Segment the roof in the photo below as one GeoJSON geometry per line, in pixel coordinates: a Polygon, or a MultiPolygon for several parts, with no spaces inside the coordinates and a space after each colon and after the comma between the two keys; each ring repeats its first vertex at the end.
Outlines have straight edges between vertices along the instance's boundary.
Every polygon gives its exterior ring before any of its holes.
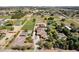
{"type": "Polygon", "coordinates": [[[39,27],[35,30],[37,30],[37,34],[44,38],[47,38],[47,33],[46,33],[44,28],[39,27]]]}
{"type": "Polygon", "coordinates": [[[70,30],[72,29],[68,26],[64,26],[68,29],[70,30]]]}
{"type": "Polygon", "coordinates": [[[62,33],[58,33],[58,35],[59,39],[66,38],[66,36],[62,33]]]}

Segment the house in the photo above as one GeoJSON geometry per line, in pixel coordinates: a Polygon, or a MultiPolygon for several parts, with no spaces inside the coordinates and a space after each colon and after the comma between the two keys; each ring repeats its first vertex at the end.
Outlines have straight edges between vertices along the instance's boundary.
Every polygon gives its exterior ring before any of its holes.
{"type": "Polygon", "coordinates": [[[47,39],[47,33],[45,31],[46,27],[45,29],[45,26],[41,25],[42,26],[38,26],[36,29],[37,35],[38,35],[42,38],[47,39]]]}

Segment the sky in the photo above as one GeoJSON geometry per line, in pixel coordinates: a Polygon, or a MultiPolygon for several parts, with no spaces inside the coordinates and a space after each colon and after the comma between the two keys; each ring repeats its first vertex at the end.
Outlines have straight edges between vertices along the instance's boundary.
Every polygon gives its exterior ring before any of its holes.
{"type": "Polygon", "coordinates": [[[0,6],[79,6],[79,4],[78,0],[0,0],[0,6]]]}

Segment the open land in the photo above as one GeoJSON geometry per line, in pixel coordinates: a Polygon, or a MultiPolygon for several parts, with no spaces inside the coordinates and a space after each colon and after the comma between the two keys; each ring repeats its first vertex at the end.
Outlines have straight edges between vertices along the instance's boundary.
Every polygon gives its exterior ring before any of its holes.
{"type": "Polygon", "coordinates": [[[32,51],[39,52],[37,51],[42,52],[74,52],[79,51],[79,7],[71,7],[73,8],[69,7],[34,7],[28,6],[30,7],[0,7],[0,51],[2,52],[6,51],[8,52],[12,51],[10,52],[16,52],[14,51],[19,52],[17,51],[22,52],[34,52],[32,51]]]}

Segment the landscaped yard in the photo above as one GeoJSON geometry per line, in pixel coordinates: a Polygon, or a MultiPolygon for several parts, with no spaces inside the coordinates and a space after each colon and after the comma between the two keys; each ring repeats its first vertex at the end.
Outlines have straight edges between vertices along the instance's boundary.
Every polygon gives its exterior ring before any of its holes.
{"type": "Polygon", "coordinates": [[[22,29],[25,30],[33,30],[35,23],[34,21],[30,20],[28,20],[25,25],[24,25],[22,29]]]}

